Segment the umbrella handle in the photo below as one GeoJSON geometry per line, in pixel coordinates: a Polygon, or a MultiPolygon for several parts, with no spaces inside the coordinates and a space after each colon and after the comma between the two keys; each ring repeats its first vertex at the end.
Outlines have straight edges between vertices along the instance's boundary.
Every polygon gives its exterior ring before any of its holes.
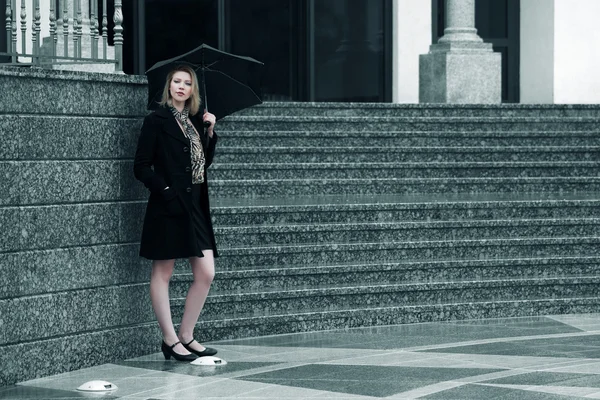
{"type": "Polygon", "coordinates": [[[209,121],[203,121],[203,124],[205,128],[207,128],[211,126],[211,122],[209,121]]]}

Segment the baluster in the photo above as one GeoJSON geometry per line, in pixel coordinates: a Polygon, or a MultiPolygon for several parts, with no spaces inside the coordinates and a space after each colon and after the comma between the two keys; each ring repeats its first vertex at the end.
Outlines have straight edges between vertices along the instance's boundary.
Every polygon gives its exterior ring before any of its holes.
{"type": "Polygon", "coordinates": [[[78,56],[79,58],[78,49],[78,34],[77,36],[78,28],[78,22],[77,18],[78,8],[78,1],[74,0],[73,3],[73,13],[72,24],[73,28],[72,33],[74,48],[73,53],[73,57],[77,58],[78,56]]]}
{"type": "Polygon", "coordinates": [[[103,7],[102,26],[103,48],[103,59],[107,59],[107,45],[108,35],[107,33],[108,29],[107,8],[107,0],[103,0],[103,7]]]}
{"type": "Polygon", "coordinates": [[[114,36],[115,58],[117,61],[117,71],[123,71],[123,60],[122,62],[123,54],[123,29],[122,25],[123,21],[122,6],[122,0],[115,0],[114,4],[115,10],[114,16],[113,20],[115,25],[114,28],[114,36]]]}
{"type": "MultiPolygon", "coordinates": [[[[40,42],[41,20],[40,7],[39,0],[33,0],[33,6],[34,10],[33,12],[32,35],[32,53],[34,56],[38,56],[40,52],[40,42]]],[[[33,57],[31,61],[35,64],[39,64],[39,57],[33,57]]]]}
{"type": "MultiPolygon", "coordinates": [[[[16,0],[12,0],[12,40],[11,51],[13,53],[12,58],[12,62],[15,63],[17,62],[17,30],[18,32],[17,23],[17,19],[16,0]]],[[[7,1],[11,1],[11,0],[7,0],[7,1]]]]}
{"type": "MultiPolygon", "coordinates": [[[[50,0],[50,13],[49,17],[50,23],[49,32],[50,30],[51,53],[52,56],[56,56],[57,34],[57,24],[56,19],[57,21],[56,13],[57,13],[55,0],[50,0]]],[[[54,59],[51,60],[54,61],[54,59]]]]}
{"type": "Polygon", "coordinates": [[[92,49],[91,54],[91,58],[98,58],[98,29],[97,6],[97,0],[91,0],[90,24],[90,32],[92,49]]]}
{"type": "Polygon", "coordinates": [[[26,47],[26,43],[27,21],[27,16],[25,0],[21,0],[21,11],[20,15],[21,19],[21,30],[22,36],[21,34],[22,44],[22,54],[27,54],[26,47]]]}
{"type": "Polygon", "coordinates": [[[68,9],[68,0],[63,0],[63,35],[64,39],[63,43],[64,49],[63,57],[67,57],[69,56],[68,45],[69,24],[68,9]]]}
{"type": "Polygon", "coordinates": [[[5,18],[6,36],[7,52],[11,52],[11,36],[12,16],[11,0],[6,0],[5,18]]]}
{"type": "Polygon", "coordinates": [[[77,40],[77,56],[78,58],[82,58],[82,31],[83,27],[82,12],[82,5],[81,0],[75,0],[75,3],[77,3],[77,28],[76,32],[77,40]]]}

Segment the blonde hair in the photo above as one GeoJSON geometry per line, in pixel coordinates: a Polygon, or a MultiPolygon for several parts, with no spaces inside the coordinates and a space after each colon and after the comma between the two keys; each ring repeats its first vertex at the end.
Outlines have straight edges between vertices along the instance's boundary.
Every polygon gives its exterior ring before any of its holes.
{"type": "Polygon", "coordinates": [[[200,111],[201,100],[199,92],[198,78],[194,70],[189,66],[185,65],[181,65],[176,67],[168,74],[163,91],[162,97],[159,103],[162,106],[171,105],[171,101],[170,86],[174,75],[178,72],[186,72],[192,77],[192,92],[188,100],[186,100],[186,106],[188,106],[190,115],[195,115],[200,111]]]}

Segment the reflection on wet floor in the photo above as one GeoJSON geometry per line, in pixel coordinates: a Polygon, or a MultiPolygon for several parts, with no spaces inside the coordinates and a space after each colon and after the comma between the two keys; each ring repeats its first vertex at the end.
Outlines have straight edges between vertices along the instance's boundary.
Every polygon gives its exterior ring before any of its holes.
{"type": "Polygon", "coordinates": [[[94,398],[161,399],[209,399],[226,398],[283,399],[330,398],[335,399],[545,399],[600,398],[600,314],[595,314],[491,319],[369,327],[271,336],[214,342],[210,345],[219,349],[218,355],[229,362],[226,366],[201,367],[174,361],[166,361],[160,353],[39,379],[0,389],[0,399],[71,399],[90,398],[89,394],[77,392],[76,387],[89,380],[102,379],[118,385],[118,391],[94,398]]]}

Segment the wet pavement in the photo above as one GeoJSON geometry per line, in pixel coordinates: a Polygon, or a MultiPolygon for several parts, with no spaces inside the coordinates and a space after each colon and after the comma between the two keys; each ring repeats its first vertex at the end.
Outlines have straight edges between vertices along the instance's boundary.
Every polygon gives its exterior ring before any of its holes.
{"type": "Polygon", "coordinates": [[[175,361],[165,361],[161,353],[33,380],[0,389],[0,399],[79,399],[83,398],[152,400],[157,399],[472,399],[549,399],[600,398],[600,314],[552,316],[413,324],[282,335],[209,343],[228,364],[217,366],[198,366],[175,361]],[[118,386],[116,391],[100,394],[77,392],[76,387],[90,380],[106,380],[118,386]]]}

